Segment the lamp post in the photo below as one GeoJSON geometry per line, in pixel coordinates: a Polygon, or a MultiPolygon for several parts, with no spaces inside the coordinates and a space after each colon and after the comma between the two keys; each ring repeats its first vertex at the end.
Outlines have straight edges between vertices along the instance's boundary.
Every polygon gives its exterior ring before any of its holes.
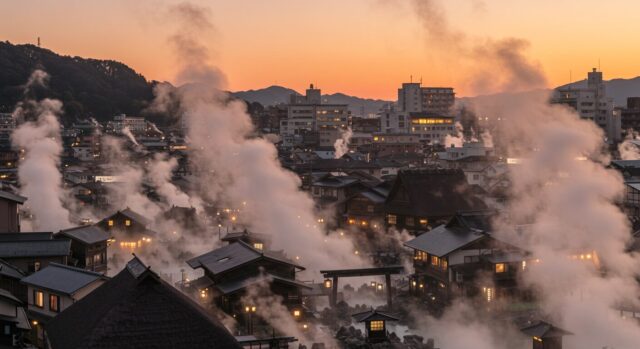
{"type": "Polygon", "coordinates": [[[252,314],[256,312],[257,309],[256,306],[252,305],[249,305],[245,306],[245,312],[247,315],[247,322],[248,320],[247,329],[249,335],[253,334],[252,314]]]}

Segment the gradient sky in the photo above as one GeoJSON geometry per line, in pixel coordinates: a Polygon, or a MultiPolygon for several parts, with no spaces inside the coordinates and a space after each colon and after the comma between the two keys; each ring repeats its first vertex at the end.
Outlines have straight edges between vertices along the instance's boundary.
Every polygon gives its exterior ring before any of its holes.
{"type": "MultiPolygon", "coordinates": [[[[364,97],[395,99],[397,87],[411,75],[416,79],[422,77],[424,85],[448,86],[459,80],[455,67],[433,68],[433,56],[427,46],[421,26],[412,12],[409,0],[192,0],[192,2],[209,7],[216,30],[212,33],[203,33],[202,38],[215,53],[214,62],[227,74],[230,90],[260,88],[276,84],[302,90],[312,81],[326,93],[341,92],[364,97]]],[[[517,37],[530,40],[529,56],[542,65],[551,85],[568,83],[570,69],[575,81],[600,62],[606,79],[640,76],[640,47],[637,36],[640,31],[640,3],[636,0],[537,0],[456,0],[444,2],[451,25],[473,36],[498,38],[517,37]]],[[[151,79],[172,81],[178,68],[166,38],[176,29],[163,13],[167,6],[180,1],[122,0],[0,0],[0,39],[16,43],[34,43],[39,35],[44,47],[63,54],[122,61],[151,79]]],[[[458,87],[456,91],[461,96],[471,93],[458,87]]]]}

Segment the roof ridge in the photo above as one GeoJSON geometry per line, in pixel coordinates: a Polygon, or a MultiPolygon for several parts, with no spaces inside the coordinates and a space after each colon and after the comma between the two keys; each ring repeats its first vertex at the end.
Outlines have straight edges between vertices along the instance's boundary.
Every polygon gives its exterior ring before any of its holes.
{"type": "Polygon", "coordinates": [[[102,273],[92,271],[81,268],[63,264],[54,262],[51,262],[44,268],[40,270],[43,270],[51,266],[58,267],[70,270],[84,273],[94,275],[94,276],[107,277],[102,273]]]}

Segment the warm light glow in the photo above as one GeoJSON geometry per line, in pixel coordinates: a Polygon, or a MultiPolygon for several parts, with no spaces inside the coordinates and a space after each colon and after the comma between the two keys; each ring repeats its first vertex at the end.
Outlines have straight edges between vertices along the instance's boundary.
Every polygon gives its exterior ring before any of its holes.
{"type": "Polygon", "coordinates": [[[495,266],[495,272],[498,273],[504,273],[506,271],[506,267],[504,263],[497,263],[495,266]]]}
{"type": "Polygon", "coordinates": [[[293,316],[297,318],[298,316],[299,318],[301,314],[300,310],[294,310],[293,312],[293,316]]]}
{"type": "Polygon", "coordinates": [[[384,321],[380,320],[375,320],[370,322],[370,331],[383,331],[384,329],[384,321]]]}
{"type": "Polygon", "coordinates": [[[331,288],[332,286],[332,280],[328,279],[325,279],[324,283],[324,287],[327,288],[331,288]]]}

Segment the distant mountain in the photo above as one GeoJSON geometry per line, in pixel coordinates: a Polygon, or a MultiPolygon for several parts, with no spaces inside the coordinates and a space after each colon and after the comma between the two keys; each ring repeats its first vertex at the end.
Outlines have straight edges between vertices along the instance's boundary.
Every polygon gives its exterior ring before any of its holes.
{"type": "MultiPolygon", "coordinates": [[[[288,103],[290,94],[299,94],[297,91],[280,86],[272,86],[262,89],[232,92],[231,94],[236,97],[251,102],[257,102],[265,106],[274,105],[282,103],[288,103]]],[[[335,93],[322,95],[323,103],[332,104],[348,104],[353,115],[361,115],[374,114],[386,103],[390,103],[388,101],[362,98],[348,95],[341,93],[335,93]]]]}
{"type": "Polygon", "coordinates": [[[46,97],[60,99],[64,104],[64,123],[72,122],[76,118],[94,117],[100,121],[108,120],[115,115],[123,113],[137,115],[144,109],[153,98],[153,82],[148,82],[143,76],[124,64],[113,60],[101,60],[59,55],[49,50],[32,45],[14,45],[8,42],[0,42],[0,112],[10,112],[23,97],[23,87],[32,72],[36,69],[42,69],[50,75],[48,88],[39,92],[38,98],[46,97]]]}
{"type": "MultiPolygon", "coordinates": [[[[640,97],[640,76],[629,79],[614,79],[606,81],[605,82],[607,96],[614,98],[615,106],[626,106],[626,101],[627,97],[640,97]]],[[[586,78],[585,80],[577,81],[573,83],[561,86],[562,87],[566,87],[570,86],[578,88],[579,87],[586,87],[587,83],[586,78]]]]}

